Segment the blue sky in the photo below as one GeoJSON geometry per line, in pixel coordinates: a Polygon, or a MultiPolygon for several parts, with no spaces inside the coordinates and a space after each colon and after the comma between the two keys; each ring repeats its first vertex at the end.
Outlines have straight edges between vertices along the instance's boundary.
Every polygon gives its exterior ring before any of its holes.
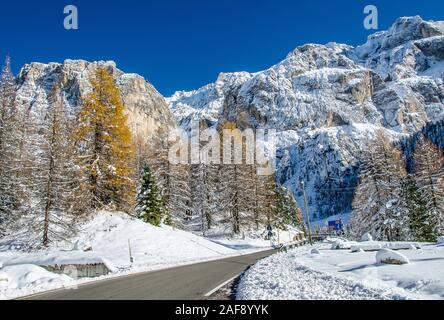
{"type": "Polygon", "coordinates": [[[398,16],[419,15],[426,19],[444,20],[444,0],[402,1],[398,0],[382,1],[340,0],[336,1],[296,0],[138,0],[21,0],[2,2],[0,13],[0,55],[5,56],[8,52],[12,56],[15,73],[24,64],[34,61],[45,62],[60,62],[65,59],[114,60],[122,70],[141,74],[154,84],[161,93],[167,96],[178,90],[191,90],[214,81],[220,72],[241,71],[257,71],[267,68],[283,59],[289,51],[304,43],[325,43],[333,41],[357,45],[363,43],[370,32],[363,28],[363,8],[370,3],[379,8],[379,27],[386,30],[398,16]],[[79,12],[79,31],[68,31],[63,28],[63,7],[68,4],[77,5],[79,12]]]}

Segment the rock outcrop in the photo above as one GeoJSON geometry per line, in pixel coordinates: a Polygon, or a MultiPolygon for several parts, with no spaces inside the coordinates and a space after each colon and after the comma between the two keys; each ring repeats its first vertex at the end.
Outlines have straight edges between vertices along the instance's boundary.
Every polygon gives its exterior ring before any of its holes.
{"type": "Polygon", "coordinates": [[[89,93],[91,89],[90,79],[95,67],[100,66],[108,68],[115,78],[122,95],[128,116],[129,124],[134,133],[148,140],[157,133],[159,128],[167,129],[175,126],[175,119],[161,94],[141,76],[134,74],[126,74],[117,68],[115,62],[89,62],[81,60],[66,60],[63,64],[55,63],[46,64],[38,63],[33,63],[23,66],[17,78],[18,87],[17,92],[17,100],[19,105],[35,115],[44,117],[48,107],[47,97],[57,80],[61,82],[66,103],[74,115],[80,106],[82,97],[89,93]]]}

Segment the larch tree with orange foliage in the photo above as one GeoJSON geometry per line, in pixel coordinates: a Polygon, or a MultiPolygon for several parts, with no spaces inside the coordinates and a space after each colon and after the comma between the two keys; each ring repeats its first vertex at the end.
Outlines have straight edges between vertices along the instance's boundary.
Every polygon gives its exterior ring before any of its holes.
{"type": "Polygon", "coordinates": [[[92,80],[92,92],[84,98],[81,110],[78,118],[79,126],[76,132],[76,138],[81,154],[79,162],[85,175],[85,181],[89,194],[90,207],[94,209],[102,209],[108,207],[119,210],[128,211],[132,208],[135,196],[135,163],[136,151],[131,132],[128,125],[123,103],[120,92],[114,81],[113,77],[107,69],[98,67],[92,80]]]}

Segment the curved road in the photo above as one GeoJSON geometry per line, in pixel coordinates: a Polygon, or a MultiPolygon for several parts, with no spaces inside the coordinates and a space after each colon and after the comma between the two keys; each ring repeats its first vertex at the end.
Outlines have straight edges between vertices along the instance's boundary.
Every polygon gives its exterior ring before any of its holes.
{"type": "Polygon", "coordinates": [[[64,289],[36,295],[24,298],[28,300],[193,300],[204,299],[206,294],[210,292],[225,282],[239,275],[249,267],[254,264],[259,260],[275,253],[274,249],[249,255],[241,256],[169,269],[133,275],[82,285],[77,289],[74,290],[64,289]]]}

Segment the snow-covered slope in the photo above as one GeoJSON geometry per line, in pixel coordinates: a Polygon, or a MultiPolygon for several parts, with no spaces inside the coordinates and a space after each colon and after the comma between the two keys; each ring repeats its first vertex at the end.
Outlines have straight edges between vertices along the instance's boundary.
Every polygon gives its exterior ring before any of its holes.
{"type": "Polygon", "coordinates": [[[147,224],[124,213],[103,211],[96,214],[83,224],[77,237],[65,243],[60,243],[46,250],[32,252],[28,253],[14,250],[16,242],[14,237],[1,239],[0,244],[0,299],[14,297],[51,289],[74,285],[87,279],[73,279],[65,275],[59,276],[48,272],[41,266],[70,265],[104,263],[112,273],[108,276],[114,276],[163,268],[251,253],[269,248],[270,242],[257,240],[233,241],[220,239],[216,242],[193,234],[166,226],[157,227],[147,224]],[[130,261],[130,247],[133,262],[130,261]]]}
{"type": "Polygon", "coordinates": [[[186,127],[191,119],[205,120],[208,125],[217,125],[227,121],[235,122],[240,128],[256,127],[277,129],[282,136],[278,180],[292,188],[296,195],[300,197],[299,182],[302,178],[309,185],[309,203],[314,216],[321,217],[349,212],[359,165],[359,155],[366,143],[366,137],[373,135],[376,130],[381,129],[395,139],[418,132],[427,124],[444,118],[444,22],[423,21],[419,16],[399,18],[388,30],[371,35],[365,44],[355,48],[344,44],[330,43],[326,45],[309,44],[296,48],[281,62],[266,70],[252,74],[243,72],[221,75],[215,83],[192,92],[179,92],[167,100],[180,125],[186,127]]]}
{"type": "Polygon", "coordinates": [[[233,250],[217,244],[193,234],[166,226],[156,227],[145,223],[139,219],[131,218],[125,214],[102,212],[84,226],[79,239],[78,240],[90,243],[94,251],[102,257],[110,261],[116,266],[122,268],[130,266],[128,241],[130,241],[135,266],[148,266],[152,267],[159,266],[171,265],[224,255],[235,254],[233,250]]]}
{"type": "MultiPolygon", "coordinates": [[[[206,258],[236,253],[235,251],[190,233],[166,226],[156,227],[122,213],[104,211],[96,214],[81,226],[78,236],[64,244],[60,243],[49,250],[59,252],[55,256],[58,260],[54,262],[67,261],[69,257],[79,262],[103,259],[116,268],[126,268],[130,266],[129,247],[130,243],[135,266],[148,266],[152,267],[170,265],[206,258]],[[88,247],[92,248],[90,252],[83,254],[79,249],[88,247]],[[69,254],[65,254],[67,249],[69,254]]],[[[6,237],[0,243],[0,259],[5,267],[10,264],[28,264],[39,261],[39,265],[47,265],[51,263],[53,254],[46,254],[42,260],[40,253],[20,254],[15,255],[8,245],[9,241],[6,237]]]]}

